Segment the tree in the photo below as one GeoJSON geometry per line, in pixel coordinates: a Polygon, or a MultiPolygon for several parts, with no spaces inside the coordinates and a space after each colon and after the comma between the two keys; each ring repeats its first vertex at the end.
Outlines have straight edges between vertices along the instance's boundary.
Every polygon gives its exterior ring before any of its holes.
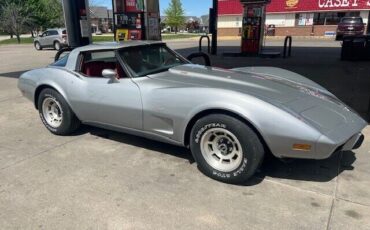
{"type": "Polygon", "coordinates": [[[60,27],[64,25],[63,11],[62,7],[61,0],[0,0],[0,27],[6,32],[11,35],[15,35],[20,43],[20,37],[21,33],[27,32],[31,32],[33,37],[34,33],[32,32],[54,27],[60,27]]]}
{"type": "Polygon", "coordinates": [[[32,31],[37,31],[42,30],[47,28],[58,27],[62,27],[64,24],[63,12],[62,5],[60,0],[26,0],[25,3],[27,10],[30,14],[30,17],[34,20],[28,25],[32,31]]]}
{"type": "Polygon", "coordinates": [[[182,4],[180,0],[171,0],[171,1],[167,9],[165,9],[166,18],[165,23],[170,26],[175,28],[175,33],[177,33],[179,27],[185,24],[184,10],[183,9],[182,4]]]}
{"type": "Polygon", "coordinates": [[[0,13],[0,20],[2,23],[1,25],[3,29],[11,35],[14,34],[16,37],[19,44],[20,42],[20,35],[24,32],[31,20],[31,19],[24,4],[19,3],[21,2],[13,1],[5,1],[5,3],[1,6],[0,13]]]}

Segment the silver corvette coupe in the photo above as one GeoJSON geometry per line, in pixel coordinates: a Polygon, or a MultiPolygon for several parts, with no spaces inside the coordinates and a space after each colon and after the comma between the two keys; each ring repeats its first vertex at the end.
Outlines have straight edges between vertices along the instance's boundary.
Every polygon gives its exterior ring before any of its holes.
{"type": "Polygon", "coordinates": [[[71,53],[50,66],[25,72],[20,78],[18,86],[23,95],[32,101],[39,112],[41,120],[49,131],[57,135],[68,135],[75,131],[81,123],[136,135],[190,148],[199,168],[205,175],[220,181],[237,184],[244,183],[254,174],[266,154],[271,154],[278,158],[326,159],[337,151],[351,150],[360,147],[364,138],[360,131],[368,124],[363,119],[327,90],[314,82],[300,75],[283,69],[267,67],[250,67],[231,69],[214,68],[193,64],[160,42],[133,41],[122,43],[108,43],[96,44],[74,49],[71,53]]]}

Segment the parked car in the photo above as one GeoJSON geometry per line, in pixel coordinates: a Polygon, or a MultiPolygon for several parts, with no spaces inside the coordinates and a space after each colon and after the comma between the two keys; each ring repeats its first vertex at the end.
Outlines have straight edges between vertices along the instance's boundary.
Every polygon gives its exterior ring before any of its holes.
{"type": "Polygon", "coordinates": [[[170,31],[170,29],[166,28],[164,29],[163,30],[162,28],[161,33],[169,33],[170,31]]]}
{"type": "Polygon", "coordinates": [[[314,82],[298,74],[283,69],[270,67],[248,67],[232,69],[225,69],[196,65],[170,49],[163,42],[133,41],[122,43],[106,43],[90,45],[74,49],[71,53],[50,66],[26,72],[19,79],[18,86],[23,95],[33,102],[45,127],[52,133],[58,135],[68,135],[77,130],[81,123],[132,134],[190,148],[200,170],[210,177],[223,182],[239,184],[248,180],[256,171],[267,154],[271,154],[279,158],[325,159],[338,151],[347,151],[360,147],[364,139],[361,132],[368,124],[360,116],[327,90],[314,82]]]}
{"type": "Polygon", "coordinates": [[[360,17],[343,17],[338,25],[336,35],[336,40],[340,40],[344,38],[342,37],[348,35],[352,35],[356,36],[359,35],[363,35],[365,30],[365,24],[363,23],[363,19],[360,17]]]}
{"type": "Polygon", "coordinates": [[[34,40],[34,45],[36,49],[37,50],[41,50],[44,48],[54,48],[55,50],[59,50],[64,47],[69,45],[68,44],[67,33],[66,29],[60,28],[62,29],[49,29],[44,32],[38,37],[37,36],[34,40]]]}

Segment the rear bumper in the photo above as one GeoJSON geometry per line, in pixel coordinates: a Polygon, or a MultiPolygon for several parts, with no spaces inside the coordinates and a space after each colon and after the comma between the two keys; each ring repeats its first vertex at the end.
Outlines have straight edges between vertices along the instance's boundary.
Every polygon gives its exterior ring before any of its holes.
{"type": "Polygon", "coordinates": [[[336,34],[337,37],[350,36],[354,36],[363,35],[364,33],[364,31],[337,31],[336,34]]]}

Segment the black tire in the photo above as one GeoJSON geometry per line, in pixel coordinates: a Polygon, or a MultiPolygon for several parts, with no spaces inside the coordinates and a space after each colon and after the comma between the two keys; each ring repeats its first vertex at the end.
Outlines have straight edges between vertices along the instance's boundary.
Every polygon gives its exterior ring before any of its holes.
{"type": "Polygon", "coordinates": [[[61,50],[61,46],[60,42],[56,41],[54,43],[54,49],[58,51],[61,50]]]}
{"type": "Polygon", "coordinates": [[[54,90],[49,88],[42,90],[39,96],[38,101],[38,108],[40,117],[43,123],[47,129],[51,132],[56,135],[68,135],[72,133],[78,129],[81,123],[75,115],[61,94],[54,90]],[[43,105],[44,101],[48,99],[56,101],[60,107],[60,114],[62,118],[61,124],[57,127],[54,127],[47,122],[45,116],[44,118],[43,105]]]}
{"type": "Polygon", "coordinates": [[[40,43],[39,42],[35,42],[34,45],[35,49],[39,51],[42,50],[42,47],[40,43]]]}
{"type": "MultiPolygon", "coordinates": [[[[263,144],[253,129],[238,119],[227,115],[219,114],[212,114],[198,120],[194,125],[191,132],[190,141],[190,148],[200,171],[212,178],[219,181],[232,184],[243,184],[249,180],[253,176],[263,160],[265,152],[263,144]],[[218,130],[225,130],[235,136],[240,144],[242,151],[240,154],[241,160],[239,164],[235,163],[236,168],[229,171],[220,171],[209,164],[202,153],[202,143],[203,137],[217,129],[218,130]]],[[[229,146],[223,149],[228,151],[229,146]]],[[[224,156],[228,156],[227,152],[224,156]]]]}

